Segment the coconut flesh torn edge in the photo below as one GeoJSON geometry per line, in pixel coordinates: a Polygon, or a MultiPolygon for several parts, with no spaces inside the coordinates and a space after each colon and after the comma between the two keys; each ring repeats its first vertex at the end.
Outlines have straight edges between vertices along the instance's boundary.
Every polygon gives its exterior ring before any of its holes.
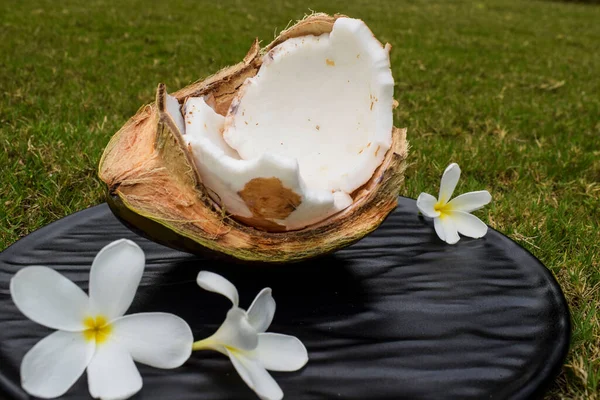
{"type": "Polygon", "coordinates": [[[338,17],[331,32],[317,36],[310,35],[289,39],[273,48],[263,56],[262,65],[255,77],[247,79],[233,100],[226,117],[216,113],[201,96],[187,98],[181,111],[177,99],[167,95],[166,108],[191,152],[203,184],[207,187],[212,198],[236,218],[253,226],[269,230],[296,230],[319,222],[351,205],[353,193],[368,181],[381,163],[392,142],[393,81],[389,60],[389,48],[384,48],[361,20],[338,17]]]}

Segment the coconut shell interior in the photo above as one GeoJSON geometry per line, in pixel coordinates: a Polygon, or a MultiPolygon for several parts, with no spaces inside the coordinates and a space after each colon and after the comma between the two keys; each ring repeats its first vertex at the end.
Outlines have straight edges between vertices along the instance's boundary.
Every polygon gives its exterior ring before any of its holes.
{"type": "MultiPolygon", "coordinates": [[[[272,232],[278,228],[261,225],[260,221],[235,221],[212,201],[195,168],[191,156],[165,108],[165,85],[159,85],[156,102],[143,107],[113,136],[105,150],[99,165],[99,176],[108,185],[108,202],[113,212],[129,226],[150,239],[174,248],[198,254],[213,253],[230,259],[253,262],[282,263],[303,260],[332,252],[355,242],[376,229],[396,206],[398,194],[403,183],[408,148],[405,129],[393,129],[392,145],[383,162],[368,182],[353,193],[354,203],[343,211],[319,223],[296,231],[272,232]]],[[[247,77],[254,77],[261,65],[261,55],[278,44],[290,38],[308,35],[318,35],[330,32],[338,15],[313,14],[283,32],[271,43],[261,50],[258,41],[254,42],[242,62],[222,70],[207,79],[194,83],[172,94],[182,103],[186,97],[208,96],[218,114],[226,114],[234,96],[247,77]]]]}

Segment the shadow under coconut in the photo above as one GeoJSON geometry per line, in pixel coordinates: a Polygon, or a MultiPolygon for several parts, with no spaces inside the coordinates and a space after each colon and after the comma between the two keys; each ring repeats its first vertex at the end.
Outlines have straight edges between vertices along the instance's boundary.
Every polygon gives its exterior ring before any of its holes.
{"type": "Polygon", "coordinates": [[[221,274],[237,287],[240,297],[240,307],[247,309],[260,290],[266,287],[272,288],[277,307],[273,324],[269,331],[285,333],[294,335],[309,328],[318,328],[322,324],[345,320],[365,310],[365,300],[368,296],[359,276],[355,275],[350,266],[351,262],[332,255],[315,260],[290,265],[257,267],[219,262],[193,257],[176,261],[167,268],[163,266],[157,267],[150,261],[136,298],[129,312],[161,311],[174,313],[189,323],[197,340],[212,334],[223,321],[231,304],[227,298],[201,289],[196,283],[198,271],[205,270],[221,274]]]}

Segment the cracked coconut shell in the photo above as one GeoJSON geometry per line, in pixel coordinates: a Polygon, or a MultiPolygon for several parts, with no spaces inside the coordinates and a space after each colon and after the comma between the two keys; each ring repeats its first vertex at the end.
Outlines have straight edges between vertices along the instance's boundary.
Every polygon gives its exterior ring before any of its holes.
{"type": "MultiPolygon", "coordinates": [[[[202,111],[204,128],[219,126],[206,136],[237,145],[235,149],[214,150],[213,154],[233,156],[231,163],[251,163],[261,151],[247,143],[262,143],[274,134],[259,136],[265,132],[259,129],[234,131],[236,120],[240,127],[240,107],[247,103],[249,112],[262,99],[247,86],[254,82],[261,82],[262,66],[277,57],[277,52],[299,46],[298,38],[326,38],[335,28],[353,20],[337,15],[313,14],[283,32],[270,44],[261,50],[256,40],[242,62],[222,70],[208,78],[168,95],[163,84],[159,85],[155,103],[143,107],[111,139],[100,161],[99,176],[108,185],[108,203],[114,214],[135,231],[150,239],[173,248],[197,254],[210,254],[247,262],[280,263],[299,261],[330,253],[356,242],[379,226],[396,205],[399,192],[402,185],[407,153],[406,130],[391,126],[392,107],[396,104],[390,96],[390,104],[376,105],[384,117],[373,120],[379,129],[390,130],[385,153],[375,146],[371,149],[377,165],[370,159],[359,172],[370,166],[373,172],[343,184],[341,189],[314,173],[317,189],[307,188],[310,178],[292,187],[279,177],[280,165],[290,165],[290,176],[299,181],[302,173],[302,162],[289,163],[278,155],[271,157],[272,171],[261,167],[254,170],[241,181],[206,162],[209,156],[202,138],[195,142],[185,126],[196,122],[181,113],[202,111]],[[317,193],[313,198],[332,203],[326,212],[301,214],[299,219],[288,218],[301,209],[302,202],[311,203],[310,190],[327,190],[327,196],[317,193]],[[332,193],[343,200],[336,205],[332,193]],[[238,159],[245,154],[249,154],[249,161],[238,159]],[[389,116],[390,126],[384,123],[389,116]]],[[[364,159],[363,150],[371,146],[370,142],[356,152],[357,163],[364,159]]],[[[334,59],[326,58],[323,63],[333,71],[336,66],[334,59]]],[[[376,100],[371,96],[364,104],[372,112],[376,100]]],[[[377,44],[388,52],[392,46],[377,44]]],[[[260,105],[253,111],[263,116],[260,105]]],[[[231,171],[248,171],[233,166],[231,171]]],[[[327,122],[335,120],[333,115],[327,122]]]]}

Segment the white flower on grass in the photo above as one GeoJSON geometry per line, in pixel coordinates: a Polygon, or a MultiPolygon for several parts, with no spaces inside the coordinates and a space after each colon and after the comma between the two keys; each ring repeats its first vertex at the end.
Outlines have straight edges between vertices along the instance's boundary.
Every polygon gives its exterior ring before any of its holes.
{"type": "Polygon", "coordinates": [[[21,312],[30,319],[40,324],[58,330],[39,342],[24,356],[21,366],[21,383],[25,391],[31,395],[43,398],[54,398],[62,395],[76,382],[86,369],[90,394],[95,398],[108,399],[122,399],[132,396],[142,388],[142,379],[134,361],[160,368],[174,368],[183,364],[191,354],[193,335],[187,323],[175,315],[164,313],[143,313],[123,316],[132,302],[144,271],[145,257],[140,247],[131,241],[122,239],[105,246],[96,256],[91,267],[89,282],[89,296],[73,282],[51,268],[40,266],[26,267],[17,272],[10,282],[10,290],[13,301],[21,312]]]}
{"type": "Polygon", "coordinates": [[[276,307],[270,288],[263,289],[257,296],[247,312],[238,307],[239,299],[237,290],[233,284],[221,276],[207,271],[201,271],[197,278],[198,285],[206,290],[224,295],[233,303],[233,307],[228,311],[225,321],[212,336],[194,343],[193,350],[200,350],[210,349],[215,350],[229,357],[235,368],[243,380],[262,400],[276,400],[284,398],[282,390],[267,371],[295,371],[303,367],[308,361],[307,350],[300,340],[295,337],[276,333],[265,333],[272,321],[276,307]]]}
{"type": "Polygon", "coordinates": [[[434,228],[439,238],[449,244],[456,244],[459,240],[459,234],[473,238],[483,237],[487,233],[488,225],[469,213],[483,207],[491,201],[491,194],[486,190],[466,193],[458,196],[450,200],[461,174],[460,167],[455,163],[451,163],[444,172],[441,181],[438,199],[428,193],[421,193],[417,199],[417,207],[423,215],[434,219],[434,228]]]}

